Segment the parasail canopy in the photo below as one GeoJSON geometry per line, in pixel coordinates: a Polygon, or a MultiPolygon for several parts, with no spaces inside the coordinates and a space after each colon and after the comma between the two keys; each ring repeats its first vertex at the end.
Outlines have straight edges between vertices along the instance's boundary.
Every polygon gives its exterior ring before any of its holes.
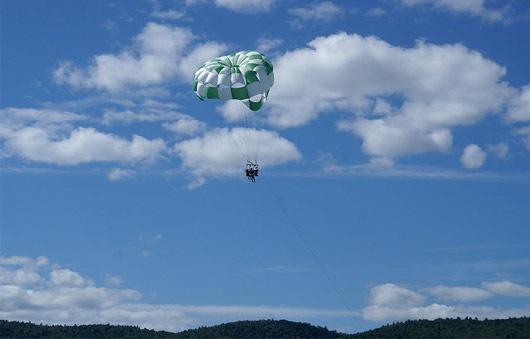
{"type": "Polygon", "coordinates": [[[266,99],[274,81],[273,67],[271,62],[261,53],[254,51],[242,51],[216,58],[207,62],[196,70],[193,88],[197,95],[201,99],[240,100],[253,111],[259,110],[266,99]]]}

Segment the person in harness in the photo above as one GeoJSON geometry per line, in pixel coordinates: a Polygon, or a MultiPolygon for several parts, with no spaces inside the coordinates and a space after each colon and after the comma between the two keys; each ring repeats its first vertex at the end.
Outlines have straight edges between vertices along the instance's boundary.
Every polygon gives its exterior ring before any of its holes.
{"type": "Polygon", "coordinates": [[[253,181],[251,182],[255,182],[255,177],[259,176],[258,175],[259,168],[257,163],[247,162],[247,167],[245,171],[247,178],[247,179],[253,181]]]}

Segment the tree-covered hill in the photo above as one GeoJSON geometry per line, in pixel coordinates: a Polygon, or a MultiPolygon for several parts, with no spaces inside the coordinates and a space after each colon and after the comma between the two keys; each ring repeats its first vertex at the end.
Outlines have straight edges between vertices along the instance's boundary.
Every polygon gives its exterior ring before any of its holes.
{"type": "Polygon", "coordinates": [[[70,326],[64,325],[46,325],[21,322],[0,320],[0,339],[7,339],[44,338],[103,338],[137,338],[141,339],[146,338],[175,338],[175,334],[170,332],[142,329],[132,326],[106,325],[74,325],[70,326]]]}
{"type": "Polygon", "coordinates": [[[293,322],[285,320],[261,320],[257,321],[241,321],[219,325],[211,327],[203,327],[193,330],[184,331],[177,334],[177,338],[338,338],[340,335],[335,331],[330,331],[326,328],[314,326],[306,323],[293,322]]]}
{"type": "Polygon", "coordinates": [[[239,321],[210,327],[206,327],[175,333],[149,330],[131,326],[95,325],[64,326],[60,325],[40,325],[21,322],[0,320],[0,338],[4,339],[41,338],[161,338],[279,338],[338,338],[339,334],[326,328],[314,326],[309,324],[280,320],[239,321]]]}
{"type": "Polygon", "coordinates": [[[402,322],[384,326],[370,331],[354,334],[345,334],[304,323],[279,320],[240,321],[175,333],[142,329],[131,326],[95,325],[64,326],[60,325],[40,325],[21,322],[0,320],[0,338],[4,339],[13,338],[19,339],[28,338],[191,338],[523,338],[530,338],[530,317],[499,320],[455,319],[419,320],[402,322]]]}
{"type": "Polygon", "coordinates": [[[376,329],[352,335],[351,338],[457,338],[486,338],[490,339],[501,338],[516,338],[521,339],[530,338],[530,317],[524,317],[522,318],[517,318],[490,320],[481,320],[468,318],[425,320],[411,320],[390,325],[386,325],[376,329]]]}

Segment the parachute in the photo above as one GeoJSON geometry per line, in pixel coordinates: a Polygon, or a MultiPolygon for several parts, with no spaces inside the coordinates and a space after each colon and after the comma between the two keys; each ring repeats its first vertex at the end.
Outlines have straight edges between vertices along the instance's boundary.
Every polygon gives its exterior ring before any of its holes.
{"type": "Polygon", "coordinates": [[[213,59],[199,67],[195,74],[193,89],[201,100],[207,99],[234,100],[241,100],[250,110],[255,111],[259,110],[266,99],[274,81],[273,67],[270,61],[261,53],[254,51],[243,51],[213,59]]]}
{"type": "Polygon", "coordinates": [[[254,182],[258,172],[258,156],[261,133],[256,130],[257,112],[262,107],[268,96],[270,89],[274,83],[274,76],[272,63],[260,52],[247,50],[219,57],[209,61],[198,68],[195,74],[193,88],[197,96],[202,100],[208,99],[231,100],[241,103],[236,108],[239,120],[244,121],[246,125],[243,133],[235,133],[233,129],[231,134],[239,150],[247,161],[247,168],[246,172],[248,179],[254,182]]]}

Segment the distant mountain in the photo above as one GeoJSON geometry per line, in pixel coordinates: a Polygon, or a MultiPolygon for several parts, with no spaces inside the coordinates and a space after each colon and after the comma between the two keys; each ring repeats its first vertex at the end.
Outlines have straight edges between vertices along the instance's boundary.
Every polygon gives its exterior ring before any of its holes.
{"type": "Polygon", "coordinates": [[[383,326],[377,329],[355,334],[345,334],[331,331],[326,328],[303,323],[279,320],[240,321],[175,333],[143,329],[131,326],[99,325],[76,325],[72,326],[54,325],[40,325],[21,322],[0,320],[0,338],[4,339],[43,338],[176,338],[513,338],[530,339],[530,317],[499,320],[456,319],[418,320],[402,322],[383,326]]]}

